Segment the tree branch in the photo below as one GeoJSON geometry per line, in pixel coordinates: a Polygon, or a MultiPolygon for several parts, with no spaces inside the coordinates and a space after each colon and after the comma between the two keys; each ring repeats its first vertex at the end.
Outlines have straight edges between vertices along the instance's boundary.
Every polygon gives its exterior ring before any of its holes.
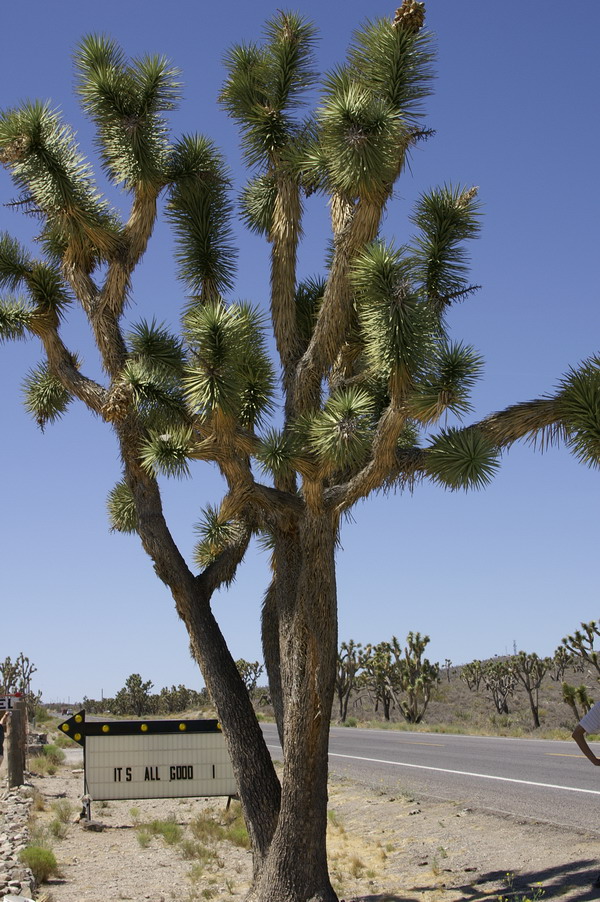
{"type": "Polygon", "coordinates": [[[546,446],[554,444],[564,434],[559,407],[560,394],[548,399],[536,399],[515,404],[492,414],[473,425],[498,447],[507,447],[522,438],[535,443],[539,443],[542,449],[546,446]]]}
{"type": "Polygon", "coordinates": [[[306,351],[298,364],[293,392],[293,408],[297,414],[313,408],[319,403],[321,380],[334,361],[347,334],[352,314],[351,292],[348,276],[349,268],[358,250],[376,237],[385,201],[379,202],[361,199],[356,206],[351,216],[347,208],[343,214],[348,218],[335,243],[334,255],[321,307],[313,335],[306,351]]]}

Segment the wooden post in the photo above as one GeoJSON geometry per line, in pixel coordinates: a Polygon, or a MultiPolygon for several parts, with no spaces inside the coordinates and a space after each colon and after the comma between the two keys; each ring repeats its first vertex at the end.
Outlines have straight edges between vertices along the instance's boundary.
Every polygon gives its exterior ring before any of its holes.
{"type": "Polygon", "coordinates": [[[11,788],[23,785],[24,777],[26,734],[26,709],[24,700],[20,699],[15,701],[10,719],[7,742],[8,787],[11,788]]]}

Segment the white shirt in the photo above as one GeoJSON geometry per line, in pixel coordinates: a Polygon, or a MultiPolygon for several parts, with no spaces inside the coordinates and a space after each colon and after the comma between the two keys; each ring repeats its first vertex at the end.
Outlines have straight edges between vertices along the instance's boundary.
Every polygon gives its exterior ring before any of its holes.
{"type": "Polygon", "coordinates": [[[593,705],[589,712],[582,717],[579,723],[580,726],[582,726],[586,733],[600,733],[600,702],[593,705]]]}

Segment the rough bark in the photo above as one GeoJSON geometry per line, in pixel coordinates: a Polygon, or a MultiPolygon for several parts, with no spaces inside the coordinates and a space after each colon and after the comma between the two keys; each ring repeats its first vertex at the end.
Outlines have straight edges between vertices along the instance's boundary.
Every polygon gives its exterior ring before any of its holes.
{"type": "Polygon", "coordinates": [[[330,715],[334,693],[337,646],[337,617],[334,555],[336,528],[332,517],[326,513],[311,513],[307,511],[300,520],[296,535],[278,543],[276,550],[281,676],[284,706],[283,728],[285,751],[282,779],[281,808],[273,840],[260,877],[250,897],[255,902],[334,902],[336,897],[329,880],[326,850],[328,751],[330,715]],[[289,577],[297,571],[295,586],[289,577]]]}
{"type": "Polygon", "coordinates": [[[217,622],[211,611],[209,581],[191,572],[176,546],[165,522],[158,487],[154,479],[140,468],[135,455],[136,440],[135,429],[123,424],[120,428],[121,447],[126,466],[127,479],[135,499],[138,518],[138,531],[145,550],[153,561],[157,574],[170,589],[179,615],[186,625],[195,657],[199,664],[222,725],[228,747],[254,854],[254,873],[257,880],[270,847],[278,817],[280,798],[280,784],[247,691],[217,622]]]}
{"type": "Polygon", "coordinates": [[[263,603],[261,622],[262,648],[269,685],[269,690],[280,741],[283,749],[284,738],[283,729],[283,702],[281,682],[279,638],[279,619],[277,609],[276,576],[267,590],[263,603]]]}

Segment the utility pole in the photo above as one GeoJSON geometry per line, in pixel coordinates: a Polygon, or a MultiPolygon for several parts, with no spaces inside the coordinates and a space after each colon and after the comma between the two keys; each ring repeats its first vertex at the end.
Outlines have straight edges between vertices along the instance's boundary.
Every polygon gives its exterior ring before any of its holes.
{"type": "Polygon", "coordinates": [[[27,719],[26,712],[26,704],[24,699],[20,698],[14,701],[8,734],[7,764],[8,768],[8,787],[11,788],[23,785],[24,780],[26,742],[27,719]]]}

